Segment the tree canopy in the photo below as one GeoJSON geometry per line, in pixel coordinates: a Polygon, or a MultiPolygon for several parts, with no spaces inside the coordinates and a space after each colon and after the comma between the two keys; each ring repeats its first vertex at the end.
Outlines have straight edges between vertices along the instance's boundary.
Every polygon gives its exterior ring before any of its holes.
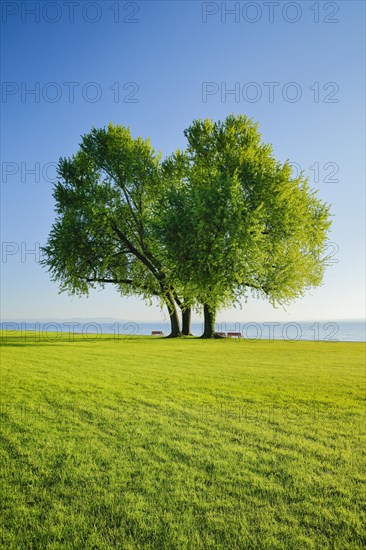
{"type": "Polygon", "coordinates": [[[155,153],[148,140],[131,138],[130,129],[110,124],[107,129],[94,129],[82,138],[80,149],[73,157],[60,159],[58,167],[59,179],[54,191],[57,217],[44,250],[44,262],[61,289],[73,293],[84,294],[97,285],[114,284],[122,295],[138,295],[147,300],[155,297],[167,305],[172,325],[172,337],[181,334],[177,305],[181,308],[186,324],[182,331],[188,335],[191,306],[203,307],[205,319],[204,337],[214,337],[215,314],[219,309],[239,301],[249,293],[266,298],[273,304],[286,304],[321,283],[325,267],[323,254],[330,225],[329,207],[317,198],[303,174],[293,177],[290,162],[280,163],[274,158],[271,146],[262,142],[257,125],[248,117],[230,115],[224,121],[196,120],[185,132],[187,147],[162,161],[161,155],[155,153]]]}
{"type": "Polygon", "coordinates": [[[321,283],[325,265],[321,258],[330,224],[329,207],[320,201],[302,174],[293,179],[289,162],[281,164],[274,158],[271,145],[263,144],[256,124],[245,116],[230,116],[223,122],[196,120],[185,132],[188,143],[186,151],[178,151],[164,162],[170,184],[167,189],[162,219],[162,234],[164,242],[165,264],[172,267],[172,277],[177,274],[187,296],[206,305],[213,317],[217,309],[238,300],[249,292],[267,298],[274,305],[288,303],[321,283]]]}

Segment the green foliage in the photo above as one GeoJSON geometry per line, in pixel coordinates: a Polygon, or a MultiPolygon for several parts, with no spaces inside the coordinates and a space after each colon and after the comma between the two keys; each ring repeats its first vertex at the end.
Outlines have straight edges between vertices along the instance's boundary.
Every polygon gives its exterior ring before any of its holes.
{"type": "Polygon", "coordinates": [[[109,125],[108,129],[94,129],[82,138],[80,149],[71,159],[60,159],[58,167],[59,180],[54,190],[57,218],[44,251],[45,255],[44,263],[49,269],[54,280],[60,283],[61,289],[78,294],[87,294],[90,288],[110,282],[114,283],[123,295],[138,294],[148,299],[161,293],[156,277],[158,270],[153,254],[155,243],[151,235],[151,219],[152,205],[155,199],[154,192],[159,181],[159,156],[155,155],[148,140],[133,139],[128,128],[109,125]]]}
{"type": "Polygon", "coordinates": [[[309,287],[320,285],[325,265],[321,257],[330,223],[328,207],[315,197],[302,175],[294,179],[288,162],[282,165],[275,160],[270,146],[262,143],[256,124],[244,116],[229,116],[224,122],[196,121],[184,132],[188,142],[187,151],[174,153],[164,164],[165,176],[170,182],[163,205],[160,230],[164,240],[164,264],[171,266],[172,276],[176,274],[187,295],[209,305],[213,309],[227,304],[249,291],[268,298],[273,304],[287,302],[302,295],[309,287]]]}
{"type": "Polygon", "coordinates": [[[44,264],[63,290],[78,294],[87,294],[90,288],[112,282],[123,295],[137,294],[148,300],[157,295],[163,302],[170,294],[169,308],[174,297],[179,304],[206,304],[212,311],[239,301],[248,292],[268,298],[273,305],[286,303],[304,294],[306,290],[321,283],[325,265],[322,256],[330,223],[328,206],[322,203],[311,189],[303,175],[293,178],[289,163],[280,164],[273,156],[271,146],[263,144],[256,124],[246,117],[231,115],[223,122],[197,120],[184,132],[188,143],[185,151],[178,151],[162,163],[147,140],[132,138],[129,128],[111,125],[106,129],[94,129],[82,138],[79,151],[70,159],[60,159],[58,168],[59,180],[54,191],[57,217],[44,252],[44,264]]]}

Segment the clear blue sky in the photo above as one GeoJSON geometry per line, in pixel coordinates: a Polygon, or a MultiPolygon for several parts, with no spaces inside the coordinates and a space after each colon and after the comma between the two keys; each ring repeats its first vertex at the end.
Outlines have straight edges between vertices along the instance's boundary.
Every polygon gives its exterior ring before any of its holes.
{"type": "MultiPolygon", "coordinates": [[[[289,159],[301,166],[324,200],[331,203],[334,219],[331,239],[337,262],[329,267],[322,287],[283,311],[251,298],[242,310],[228,310],[220,314],[221,320],[246,321],[362,318],[364,314],[364,234],[365,185],[364,180],[364,16],[364,1],[272,3],[273,15],[265,2],[239,2],[236,14],[226,15],[221,2],[169,1],[75,3],[73,21],[70,8],[61,3],[39,2],[39,15],[27,13],[36,2],[2,2],[2,134],[4,141],[2,149],[2,319],[96,317],[110,317],[145,321],[165,318],[158,308],[150,307],[135,299],[122,299],[111,289],[93,293],[89,298],[78,299],[58,294],[58,288],[36,261],[35,255],[23,253],[45,242],[54,218],[51,180],[54,173],[51,163],[76,151],[81,135],[93,127],[116,123],[130,126],[134,135],[150,136],[154,147],[165,155],[184,145],[183,129],[195,118],[223,118],[232,112],[248,114],[258,120],[264,141],[272,143],[277,157],[282,160],[289,159]],[[40,176],[27,173],[38,162],[40,176]],[[270,82],[277,83],[270,98],[270,82]],[[237,94],[224,94],[236,86],[237,94]]],[[[227,11],[235,6],[235,2],[226,2],[227,11]]]]}

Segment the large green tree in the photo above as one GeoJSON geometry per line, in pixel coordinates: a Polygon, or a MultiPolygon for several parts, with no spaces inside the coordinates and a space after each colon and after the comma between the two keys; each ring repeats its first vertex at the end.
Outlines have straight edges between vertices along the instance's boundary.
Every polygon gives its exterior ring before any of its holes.
{"type": "Polygon", "coordinates": [[[164,241],[162,260],[174,284],[176,276],[184,289],[187,303],[197,301],[203,305],[205,324],[204,337],[215,337],[214,325],[217,310],[238,300],[249,292],[268,299],[274,305],[288,303],[321,283],[325,265],[323,255],[330,223],[328,206],[318,199],[303,176],[293,177],[289,162],[281,163],[274,158],[271,146],[263,143],[256,124],[246,117],[232,115],[222,122],[196,120],[185,132],[188,143],[186,150],[178,152],[165,161],[164,168],[170,184],[165,187],[165,198],[160,204],[164,215],[159,215],[160,225],[159,231],[164,241]]]}
{"type": "Polygon", "coordinates": [[[167,305],[171,322],[171,336],[177,336],[181,334],[174,290],[158,257],[160,244],[152,229],[155,203],[159,198],[164,181],[160,172],[160,156],[155,154],[148,140],[133,139],[128,128],[110,125],[107,129],[94,129],[83,137],[79,151],[73,157],[60,159],[58,166],[58,180],[54,192],[57,217],[45,247],[43,263],[49,270],[52,278],[60,284],[60,288],[69,292],[84,295],[97,285],[113,284],[122,295],[138,295],[150,301],[154,296],[167,305]]]}
{"type": "Polygon", "coordinates": [[[304,294],[306,290],[321,283],[325,265],[322,257],[330,224],[328,207],[318,199],[303,176],[293,177],[289,163],[282,164],[275,160],[270,146],[263,143],[256,124],[244,116],[230,116],[223,122],[196,120],[185,132],[188,144],[185,151],[179,151],[162,162],[147,140],[133,139],[128,128],[110,125],[105,129],[94,129],[83,137],[79,151],[70,158],[59,159],[58,171],[59,179],[54,191],[57,217],[44,250],[44,264],[64,291],[84,295],[97,285],[113,284],[123,296],[137,295],[148,301],[157,298],[168,307],[171,323],[171,337],[189,333],[192,307],[202,307],[205,321],[204,337],[215,337],[214,325],[217,311],[240,300],[249,292],[269,299],[273,305],[286,303],[304,294]],[[183,328],[181,332],[177,306],[182,310],[183,328]]]}

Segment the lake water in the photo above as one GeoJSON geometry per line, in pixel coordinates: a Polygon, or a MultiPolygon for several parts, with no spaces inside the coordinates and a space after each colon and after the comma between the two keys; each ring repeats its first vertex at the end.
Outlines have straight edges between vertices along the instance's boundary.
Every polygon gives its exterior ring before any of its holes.
{"type": "MultiPolygon", "coordinates": [[[[277,323],[273,322],[217,323],[216,330],[222,332],[240,332],[243,337],[251,341],[260,340],[280,340],[295,341],[299,340],[322,341],[346,341],[365,342],[366,328],[365,321],[360,320],[354,321],[317,321],[277,323]]],[[[165,336],[169,334],[169,323],[152,323],[119,321],[103,322],[95,322],[90,320],[80,321],[62,321],[26,321],[10,321],[0,323],[1,330],[19,330],[23,332],[34,331],[41,336],[51,339],[55,339],[54,333],[58,333],[60,339],[63,335],[82,334],[87,338],[97,338],[99,334],[111,334],[118,338],[133,335],[151,335],[151,331],[162,331],[165,336]]],[[[191,330],[193,335],[200,336],[203,330],[202,323],[192,323],[191,330]]]]}

